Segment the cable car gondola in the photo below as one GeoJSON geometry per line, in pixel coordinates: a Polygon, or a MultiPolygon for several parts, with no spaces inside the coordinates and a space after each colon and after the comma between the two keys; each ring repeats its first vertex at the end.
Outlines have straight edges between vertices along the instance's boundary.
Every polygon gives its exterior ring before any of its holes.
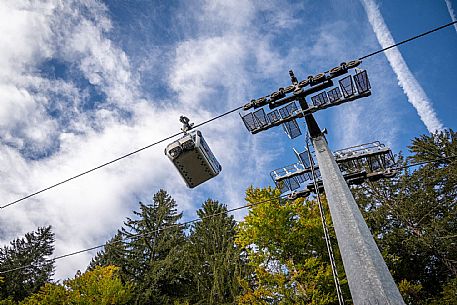
{"type": "Polygon", "coordinates": [[[193,188],[206,181],[218,175],[222,169],[222,168],[204,139],[202,134],[199,130],[188,131],[192,128],[193,124],[189,124],[189,119],[181,115],[180,120],[185,126],[181,129],[184,131],[184,136],[168,145],[165,150],[165,153],[175,166],[189,188],[193,188]]]}

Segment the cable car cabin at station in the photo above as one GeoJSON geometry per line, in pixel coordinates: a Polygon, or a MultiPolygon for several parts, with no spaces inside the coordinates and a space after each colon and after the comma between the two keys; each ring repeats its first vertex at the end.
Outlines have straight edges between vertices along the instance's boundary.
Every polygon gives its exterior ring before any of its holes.
{"type": "Polygon", "coordinates": [[[188,133],[183,137],[168,145],[165,150],[165,153],[175,166],[189,188],[193,188],[210,179],[218,175],[222,169],[222,168],[204,139],[200,131],[196,130],[188,133]]]}

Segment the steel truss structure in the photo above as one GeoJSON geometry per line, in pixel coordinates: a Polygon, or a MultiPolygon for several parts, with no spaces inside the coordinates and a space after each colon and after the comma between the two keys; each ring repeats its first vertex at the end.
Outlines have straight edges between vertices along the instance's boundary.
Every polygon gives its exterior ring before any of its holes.
{"type": "MultiPolygon", "coordinates": [[[[392,151],[378,141],[373,142],[351,147],[336,151],[333,154],[338,165],[345,179],[349,185],[360,184],[367,180],[374,181],[384,178],[391,178],[396,174],[394,157],[392,151]]],[[[308,196],[312,193],[316,193],[316,188],[314,183],[311,168],[312,163],[316,172],[317,185],[321,193],[323,190],[323,185],[318,166],[314,160],[310,160],[310,153],[306,150],[300,153],[294,151],[299,162],[280,168],[270,171],[270,175],[277,187],[283,193],[291,192],[288,195],[289,199],[294,199],[298,197],[304,197],[308,196]]]]}

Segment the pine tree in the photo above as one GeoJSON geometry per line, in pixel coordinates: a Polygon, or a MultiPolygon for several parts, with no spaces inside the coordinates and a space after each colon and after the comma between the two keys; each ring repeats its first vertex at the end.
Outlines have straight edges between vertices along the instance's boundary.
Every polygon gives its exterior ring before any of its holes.
{"type": "Polygon", "coordinates": [[[0,282],[0,299],[11,297],[13,299],[18,301],[39,290],[42,285],[51,280],[54,270],[54,261],[47,259],[53,252],[54,235],[50,226],[46,227],[40,227],[37,231],[28,233],[24,237],[13,240],[9,246],[5,246],[0,249],[0,271],[5,271],[26,266],[28,267],[16,270],[3,274],[3,278],[0,282]]]}
{"type": "Polygon", "coordinates": [[[154,195],[152,204],[144,204],[140,202],[140,210],[134,212],[136,219],[128,218],[120,232],[125,243],[124,261],[120,266],[125,278],[135,282],[135,292],[136,304],[169,304],[183,295],[188,279],[182,262],[183,250],[185,239],[182,226],[177,223],[183,215],[177,212],[176,203],[163,189],[154,195]]]}
{"type": "Polygon", "coordinates": [[[191,295],[192,304],[233,304],[237,296],[240,292],[240,287],[238,281],[242,267],[240,259],[240,252],[239,248],[235,246],[234,242],[236,231],[236,223],[232,217],[228,215],[226,206],[219,203],[219,202],[208,199],[197,212],[200,221],[195,223],[192,227],[188,245],[187,258],[190,262],[190,268],[194,285],[191,295]]]}
{"type": "Polygon", "coordinates": [[[124,241],[122,239],[122,235],[119,231],[112,239],[107,242],[104,247],[101,251],[97,252],[96,256],[92,259],[88,267],[88,270],[92,270],[99,266],[107,266],[112,265],[117,266],[121,266],[123,265],[125,249],[124,245],[124,241]]]}

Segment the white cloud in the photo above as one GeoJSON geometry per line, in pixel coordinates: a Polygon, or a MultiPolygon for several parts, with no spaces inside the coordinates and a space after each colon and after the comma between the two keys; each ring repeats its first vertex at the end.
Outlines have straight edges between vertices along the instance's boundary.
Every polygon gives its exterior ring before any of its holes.
{"type": "MultiPolygon", "coordinates": [[[[9,166],[0,172],[2,205],[165,137],[179,130],[178,117],[185,113],[196,123],[243,103],[249,88],[250,73],[244,69],[246,59],[251,56],[271,71],[278,69],[279,55],[271,49],[267,38],[252,40],[257,31],[250,21],[258,8],[244,0],[237,5],[228,5],[223,2],[202,4],[204,13],[194,17],[202,29],[211,26],[218,29],[218,34],[202,37],[201,33],[176,45],[175,60],[167,68],[172,86],[178,99],[166,105],[144,100],[138,86],[139,75],[133,72],[128,55],[107,36],[112,27],[105,7],[94,0],[57,2],[50,0],[39,5],[23,5],[14,1],[2,2],[0,8],[0,29],[12,35],[0,38],[6,47],[0,50],[0,96],[2,100],[0,134],[0,160],[9,166]],[[41,65],[54,58],[68,67],[70,76],[62,79],[41,75],[41,65]],[[105,98],[92,107],[84,108],[89,98],[88,93],[72,76],[83,77],[95,88],[105,94],[105,98]],[[216,10],[221,14],[218,18],[210,18],[216,10]],[[268,64],[271,59],[276,59],[276,63],[268,64]],[[34,161],[29,157],[42,156],[34,161]]],[[[77,179],[3,210],[0,217],[5,226],[0,237],[2,244],[39,226],[53,225],[56,236],[56,256],[104,242],[112,235],[136,206],[136,197],[145,201],[162,186],[175,197],[181,210],[194,211],[207,194],[215,194],[218,199],[232,207],[243,204],[244,188],[264,173],[259,173],[255,162],[245,164],[250,160],[268,160],[267,156],[256,157],[255,140],[240,141],[246,134],[239,118],[233,114],[201,129],[224,168],[223,172],[210,183],[191,191],[187,189],[176,171],[163,154],[164,144],[77,179]]],[[[56,278],[72,276],[77,269],[84,269],[90,259],[91,253],[58,260],[56,278]]],[[[265,67],[256,66],[258,72],[265,67]]]]}
{"type": "MultiPolygon", "coordinates": [[[[172,87],[179,95],[180,101],[190,108],[202,108],[214,110],[224,108],[221,103],[226,101],[219,98],[222,91],[233,87],[243,88],[243,62],[246,52],[243,45],[242,38],[236,35],[231,36],[225,35],[226,36],[191,40],[182,43],[177,47],[175,60],[170,77],[170,82],[172,87]]],[[[240,103],[233,99],[234,104],[240,103]]]]}
{"type": "Polygon", "coordinates": [[[55,126],[45,115],[43,105],[36,101],[34,96],[30,94],[24,84],[24,78],[21,72],[28,72],[30,68],[29,63],[34,63],[51,55],[53,51],[46,45],[51,33],[47,19],[52,9],[52,5],[39,5],[42,14],[35,13],[32,6],[22,5],[12,1],[5,1],[0,6],[0,30],[2,34],[0,38],[1,51],[0,62],[0,98],[2,105],[0,109],[0,135],[4,141],[22,149],[27,140],[35,146],[43,147],[49,144],[49,138],[45,135],[54,133],[55,126]],[[12,9],[14,5],[19,5],[19,9],[12,9]],[[35,127],[39,122],[40,128],[35,127]]]}
{"type": "MultiPolygon", "coordinates": [[[[191,115],[202,114],[209,110],[208,115],[213,115],[238,106],[255,97],[253,89],[259,87],[252,82],[257,79],[274,78],[280,72],[287,76],[284,59],[271,43],[272,36],[263,34],[257,19],[263,13],[270,14],[271,20],[280,20],[278,14],[282,15],[290,8],[283,4],[283,10],[276,10],[275,5],[268,2],[256,3],[249,1],[207,1],[202,3],[202,8],[196,7],[190,9],[197,23],[196,27],[191,27],[186,40],[176,46],[176,57],[170,69],[169,79],[171,86],[176,92],[184,112],[190,111],[191,115]]],[[[215,194],[232,208],[243,204],[244,191],[247,186],[253,183],[259,183],[268,179],[268,170],[264,166],[271,158],[271,153],[265,153],[265,142],[259,141],[260,135],[252,136],[246,132],[239,116],[231,116],[204,128],[203,132],[223,167],[221,175],[209,186],[215,194]]],[[[279,28],[284,28],[293,24],[293,18],[289,17],[290,23],[276,23],[268,24],[268,33],[273,32],[279,28]]],[[[264,88],[262,90],[273,90],[264,88]]],[[[263,94],[271,93],[267,91],[263,94]]]]}
{"type": "MultiPolygon", "coordinates": [[[[0,171],[1,184],[0,195],[4,204],[177,132],[181,126],[178,121],[179,115],[187,115],[193,122],[197,123],[240,105],[259,94],[265,95],[276,89],[269,84],[283,85],[287,78],[287,70],[305,64],[307,69],[321,69],[326,61],[319,52],[324,49],[330,50],[331,56],[340,56],[338,34],[330,35],[325,27],[314,33],[314,44],[303,38],[302,44],[283,51],[275,45],[276,33],[292,29],[298,24],[291,14],[296,7],[277,2],[225,1],[205,1],[181,8],[177,15],[190,25],[180,41],[166,45],[166,52],[159,46],[151,46],[155,52],[144,61],[123,51],[111,33],[113,27],[106,7],[95,0],[67,1],[48,0],[36,5],[7,1],[0,4],[0,29],[8,31],[10,38],[0,37],[6,48],[0,48],[0,162],[6,166],[0,171]],[[170,96],[158,101],[144,99],[151,94],[140,89],[142,75],[161,77],[160,83],[169,83],[170,96]],[[42,64],[50,60],[56,60],[66,66],[68,77],[57,78],[41,73],[42,64]],[[94,105],[90,105],[90,92],[83,86],[88,86],[104,94],[94,105]],[[83,85],[77,79],[84,79],[89,85],[83,85]]],[[[269,183],[269,164],[282,153],[292,151],[279,145],[275,148],[272,142],[284,136],[281,130],[252,136],[245,130],[239,117],[234,114],[200,128],[223,167],[221,174],[209,182],[192,190],[187,189],[173,166],[163,154],[164,143],[75,180],[1,211],[0,218],[3,224],[0,237],[2,243],[44,225],[52,224],[57,237],[55,254],[59,255],[102,243],[110,238],[136,206],[138,200],[147,201],[160,188],[165,188],[176,200],[188,219],[195,216],[194,212],[209,195],[233,208],[244,204],[244,190],[249,184],[262,185],[269,183]]],[[[91,258],[91,253],[60,260],[57,264],[57,279],[72,276],[77,269],[84,269],[91,258]]],[[[354,129],[347,132],[359,136],[354,129]]]]}
{"type": "MultiPolygon", "coordinates": [[[[456,22],[457,22],[456,14],[455,13],[454,9],[453,9],[451,0],[445,0],[446,5],[451,18],[453,22],[456,22]]],[[[455,23],[454,26],[454,27],[457,33],[457,23],[455,23]]]]}
{"type": "MultiPolygon", "coordinates": [[[[419,116],[425,125],[429,132],[433,132],[444,129],[443,125],[438,118],[434,110],[431,102],[423,89],[409,69],[401,54],[397,48],[394,48],[384,52],[393,70],[397,76],[399,86],[401,87],[408,98],[408,100],[416,110],[419,116]]],[[[374,0],[362,0],[362,3],[366,11],[370,23],[374,31],[381,46],[384,48],[396,43],[385,23],[377,5],[374,0]]]]}
{"type": "MultiPolygon", "coordinates": [[[[1,141],[0,157],[5,167],[0,173],[3,182],[1,191],[2,205],[67,178],[159,139],[178,129],[162,113],[155,111],[153,104],[137,98],[136,81],[130,69],[127,55],[104,35],[111,27],[105,16],[105,7],[94,1],[72,2],[50,1],[37,5],[9,1],[0,3],[0,29],[6,34],[1,37],[0,66],[0,97],[2,101],[0,133],[1,141]],[[87,93],[70,79],[55,79],[40,75],[40,65],[50,58],[57,58],[106,94],[106,100],[87,110],[82,107],[88,98],[87,93]],[[47,157],[34,160],[29,158],[42,154],[47,157]],[[46,111],[52,108],[57,113],[52,116],[46,111]],[[130,121],[122,111],[129,112],[132,116],[130,121]],[[92,16],[84,16],[81,11],[89,12],[92,16]],[[59,145],[53,148],[55,141],[59,145]]],[[[147,189],[149,195],[163,185],[158,182],[170,179],[169,166],[161,149],[155,149],[121,162],[116,165],[78,179],[16,205],[3,209],[0,217],[5,226],[2,230],[2,243],[42,226],[52,224],[56,235],[56,255],[61,255],[75,249],[85,248],[104,241],[119,227],[135,205],[131,196],[147,189]]],[[[57,279],[73,275],[77,269],[84,269],[88,262],[88,255],[81,255],[57,262],[57,279]]]]}

